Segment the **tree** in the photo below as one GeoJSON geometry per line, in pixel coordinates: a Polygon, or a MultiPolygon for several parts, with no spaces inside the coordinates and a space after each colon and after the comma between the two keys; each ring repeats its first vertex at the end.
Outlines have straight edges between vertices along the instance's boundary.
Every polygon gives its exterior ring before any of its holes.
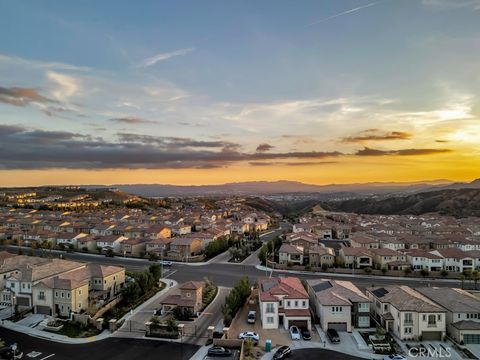
{"type": "Polygon", "coordinates": [[[425,278],[426,277],[430,274],[429,273],[428,269],[423,268],[423,269],[420,270],[420,275],[425,278]]]}
{"type": "Polygon", "coordinates": [[[446,277],[447,277],[449,273],[448,272],[446,269],[442,269],[440,272],[440,275],[445,278],[446,277]]]}
{"type": "Polygon", "coordinates": [[[464,285],[465,277],[463,274],[460,276],[461,284],[461,288],[464,289],[464,285]]]}
{"type": "Polygon", "coordinates": [[[242,307],[250,294],[251,291],[249,282],[248,277],[244,276],[240,280],[234,287],[227,296],[225,300],[225,303],[222,307],[222,311],[224,315],[224,322],[226,326],[229,326],[231,321],[240,308],[242,307]]]}
{"type": "Polygon", "coordinates": [[[411,274],[412,270],[410,267],[408,267],[403,270],[403,271],[405,275],[406,276],[407,276],[411,274]]]}
{"type": "Polygon", "coordinates": [[[366,274],[371,274],[372,272],[372,268],[368,267],[366,267],[365,266],[364,271],[366,274]]]}
{"type": "Polygon", "coordinates": [[[96,249],[99,254],[101,254],[103,249],[101,249],[103,248],[99,246],[98,245],[96,249]]]}
{"type": "Polygon", "coordinates": [[[107,249],[106,254],[107,257],[114,257],[114,253],[112,249],[107,249]]]}
{"type": "Polygon", "coordinates": [[[158,260],[158,256],[156,252],[149,252],[149,261],[156,261],[158,260]]]}
{"type": "Polygon", "coordinates": [[[477,290],[477,284],[480,279],[480,272],[477,270],[473,270],[471,273],[471,277],[474,282],[474,290],[477,290]]]}
{"type": "Polygon", "coordinates": [[[177,321],[174,316],[169,316],[166,320],[167,330],[171,332],[177,331],[178,329],[178,325],[177,321]]]}
{"type": "Polygon", "coordinates": [[[328,272],[329,268],[328,264],[324,263],[321,265],[321,267],[322,271],[327,272],[328,272]]]}
{"type": "Polygon", "coordinates": [[[386,267],[382,267],[381,270],[381,272],[384,276],[388,271],[388,269],[386,267]]]}
{"type": "Polygon", "coordinates": [[[154,264],[149,266],[149,271],[152,275],[156,284],[158,284],[159,281],[162,275],[161,270],[161,266],[158,264],[154,264]]]}

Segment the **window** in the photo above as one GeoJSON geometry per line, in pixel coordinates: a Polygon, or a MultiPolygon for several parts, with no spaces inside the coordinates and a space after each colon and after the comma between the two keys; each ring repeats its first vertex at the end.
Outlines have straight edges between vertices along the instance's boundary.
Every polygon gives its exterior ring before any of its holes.
{"type": "Polygon", "coordinates": [[[186,294],[186,298],[187,296],[188,298],[192,296],[191,295],[188,291],[186,294]]]}
{"type": "Polygon", "coordinates": [[[290,307],[291,302],[289,301],[287,301],[287,307],[290,307]]]}
{"type": "Polygon", "coordinates": [[[81,293],[81,289],[79,289],[79,293],[78,291],[79,295],[81,295],[82,291],[81,293]]]}
{"type": "Polygon", "coordinates": [[[272,317],[267,317],[267,324],[273,324],[274,322],[274,318],[272,317]]]}
{"type": "Polygon", "coordinates": [[[428,315],[428,326],[432,326],[436,325],[436,316],[434,315],[428,315]]]}
{"type": "Polygon", "coordinates": [[[294,303],[296,308],[297,306],[298,308],[298,301],[296,301],[294,303]]]}
{"type": "Polygon", "coordinates": [[[79,310],[80,309],[81,309],[82,306],[80,302],[78,305],[79,310]]]}
{"type": "Polygon", "coordinates": [[[423,321],[426,321],[426,315],[423,315],[422,317],[423,321]]]}
{"type": "Polygon", "coordinates": [[[404,329],[404,333],[407,334],[412,334],[412,329],[411,327],[407,327],[405,328],[404,329]]]}
{"type": "Polygon", "coordinates": [[[437,316],[437,320],[440,321],[442,320],[442,318],[441,314],[438,314],[437,316]]]}
{"type": "Polygon", "coordinates": [[[305,307],[306,305],[306,301],[302,301],[302,306],[305,307]]]}
{"type": "Polygon", "coordinates": [[[57,290],[55,293],[55,297],[58,297],[59,296],[57,290]]]}
{"type": "Polygon", "coordinates": [[[22,289],[25,289],[25,285],[26,284],[22,283],[22,289]]]}
{"type": "Polygon", "coordinates": [[[43,291],[40,291],[38,297],[39,300],[45,300],[45,295],[43,291]]]}
{"type": "Polygon", "coordinates": [[[384,310],[385,312],[388,311],[388,304],[384,304],[384,310]]]}
{"type": "Polygon", "coordinates": [[[410,324],[413,323],[412,313],[405,313],[404,316],[404,321],[406,324],[410,324]]]}
{"type": "Polygon", "coordinates": [[[332,313],[342,313],[343,311],[343,307],[339,306],[335,306],[333,307],[332,308],[332,313]]]}
{"type": "Polygon", "coordinates": [[[61,298],[64,298],[64,292],[61,292],[61,298]]]}
{"type": "Polygon", "coordinates": [[[273,313],[275,312],[274,305],[273,303],[267,303],[266,306],[266,312],[269,313],[273,313]]]}
{"type": "Polygon", "coordinates": [[[67,298],[70,298],[70,292],[67,292],[67,298]]]}

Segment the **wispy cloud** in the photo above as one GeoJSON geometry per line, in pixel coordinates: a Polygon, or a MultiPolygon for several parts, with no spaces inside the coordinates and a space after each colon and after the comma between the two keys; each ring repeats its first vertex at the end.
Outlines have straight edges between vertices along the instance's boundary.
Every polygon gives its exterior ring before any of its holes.
{"type": "Polygon", "coordinates": [[[472,8],[475,10],[480,10],[480,0],[423,0],[422,3],[427,6],[434,7],[447,10],[449,9],[462,8],[472,8]]]}
{"type": "Polygon", "coordinates": [[[267,143],[263,143],[263,144],[258,145],[256,149],[257,152],[263,152],[268,151],[274,148],[275,147],[267,143]]]}
{"type": "Polygon", "coordinates": [[[185,49],[181,49],[170,52],[164,53],[160,53],[148,58],[144,59],[138,66],[139,67],[148,67],[154,65],[159,62],[162,61],[178,56],[182,56],[192,52],[196,49],[194,48],[183,48],[185,49]]]}
{"type": "Polygon", "coordinates": [[[368,4],[350,9],[330,16],[321,19],[313,22],[305,26],[307,26],[307,27],[323,23],[336,18],[339,17],[357,12],[364,9],[371,7],[378,4],[381,1],[377,1],[377,2],[368,3],[368,4]]]}
{"type": "Polygon", "coordinates": [[[37,89],[31,88],[11,87],[9,88],[0,86],[0,103],[10,104],[16,106],[25,106],[31,103],[51,103],[55,101],[46,97],[40,94],[37,89]]]}
{"type": "Polygon", "coordinates": [[[393,155],[406,156],[429,155],[447,153],[454,151],[450,149],[411,149],[389,150],[381,150],[369,148],[365,147],[365,148],[356,152],[355,155],[360,156],[382,156],[393,155]]]}
{"type": "Polygon", "coordinates": [[[144,119],[139,117],[130,116],[126,116],[124,117],[120,117],[108,119],[113,122],[131,125],[146,124],[157,124],[158,122],[156,121],[144,119]]]}
{"type": "Polygon", "coordinates": [[[30,68],[37,69],[55,69],[59,70],[80,71],[91,71],[92,69],[88,67],[80,66],[58,62],[51,62],[25,59],[20,57],[6,55],[4,54],[0,54],[0,64],[13,65],[17,66],[19,65],[30,68]]]}
{"type": "Polygon", "coordinates": [[[369,129],[359,133],[358,135],[346,137],[341,139],[341,142],[346,143],[360,143],[366,141],[378,141],[399,140],[407,140],[411,138],[412,134],[406,132],[400,131],[381,132],[376,129],[369,129]]]}

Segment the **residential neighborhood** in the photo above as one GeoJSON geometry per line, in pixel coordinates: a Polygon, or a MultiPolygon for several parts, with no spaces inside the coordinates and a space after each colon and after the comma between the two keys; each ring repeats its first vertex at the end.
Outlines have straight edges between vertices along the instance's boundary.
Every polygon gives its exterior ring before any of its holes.
{"type": "Polygon", "coordinates": [[[480,263],[480,223],[477,218],[456,218],[434,214],[378,216],[327,211],[317,206],[293,219],[284,219],[280,213],[261,211],[247,204],[247,199],[240,197],[219,197],[208,202],[201,198],[175,199],[167,207],[149,204],[147,208],[129,208],[123,205],[75,210],[44,209],[25,199],[35,199],[35,194],[29,194],[18,204],[0,208],[0,312],[5,328],[56,337],[68,342],[84,338],[169,339],[199,346],[198,354],[227,349],[238,358],[254,357],[269,360],[278,349],[325,349],[361,357],[381,359],[386,354],[400,354],[409,359],[415,349],[427,346],[437,350],[451,349],[457,358],[480,356],[480,290],[478,286],[480,263]],[[256,345],[251,350],[248,338],[256,345]]]}

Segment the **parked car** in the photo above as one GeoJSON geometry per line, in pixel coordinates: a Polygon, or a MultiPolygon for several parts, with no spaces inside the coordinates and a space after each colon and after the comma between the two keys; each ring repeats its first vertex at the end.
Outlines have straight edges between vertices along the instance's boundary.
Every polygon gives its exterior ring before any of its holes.
{"type": "Polygon", "coordinates": [[[14,360],[15,359],[22,359],[23,355],[23,352],[15,345],[11,345],[13,346],[4,347],[0,349],[0,359],[14,360]]]}
{"type": "Polygon", "coordinates": [[[294,340],[299,340],[301,339],[301,335],[299,330],[297,326],[292,326],[290,327],[290,331],[291,339],[294,340]]]}
{"type": "Polygon", "coordinates": [[[399,354],[391,354],[393,355],[388,355],[384,357],[384,360],[406,360],[406,357],[403,356],[399,354]]]}
{"type": "Polygon", "coordinates": [[[254,324],[256,320],[256,311],[249,311],[247,317],[247,322],[250,324],[254,324]]]}
{"type": "Polygon", "coordinates": [[[253,332],[243,332],[239,334],[239,339],[249,339],[253,340],[254,343],[258,344],[259,340],[259,336],[257,333],[253,332]]]}
{"type": "Polygon", "coordinates": [[[311,340],[311,335],[310,331],[306,328],[302,328],[301,331],[301,335],[304,341],[305,340],[311,340]]]}
{"type": "Polygon", "coordinates": [[[329,339],[333,344],[340,343],[340,338],[338,332],[334,329],[328,329],[327,332],[327,336],[329,339]]]}
{"type": "Polygon", "coordinates": [[[273,357],[274,360],[281,360],[287,357],[291,354],[291,350],[289,346],[281,346],[275,353],[273,357]]]}
{"type": "Polygon", "coordinates": [[[172,262],[170,261],[163,260],[158,263],[162,264],[164,267],[168,267],[172,266],[172,262]]]}
{"type": "Polygon", "coordinates": [[[217,346],[213,346],[209,349],[208,350],[208,356],[213,357],[225,357],[230,356],[232,355],[232,351],[223,347],[217,346]]]}

